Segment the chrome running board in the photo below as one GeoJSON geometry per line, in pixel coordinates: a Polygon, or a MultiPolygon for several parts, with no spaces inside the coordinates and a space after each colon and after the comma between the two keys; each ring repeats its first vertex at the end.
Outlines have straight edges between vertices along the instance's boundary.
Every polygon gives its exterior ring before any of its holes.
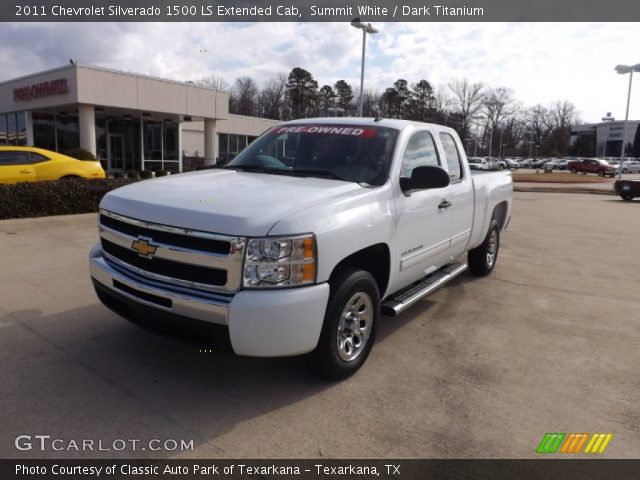
{"type": "Polygon", "coordinates": [[[467,270],[468,265],[456,262],[445,265],[445,266],[415,283],[396,293],[386,299],[382,305],[382,314],[389,316],[396,316],[424,297],[430,294],[442,286],[455,278],[467,270]]]}

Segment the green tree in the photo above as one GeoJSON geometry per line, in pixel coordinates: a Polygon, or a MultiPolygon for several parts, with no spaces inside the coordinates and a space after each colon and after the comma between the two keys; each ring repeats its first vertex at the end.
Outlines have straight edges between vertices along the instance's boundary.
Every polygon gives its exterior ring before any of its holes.
{"type": "Polygon", "coordinates": [[[354,97],[352,88],[350,84],[343,80],[339,80],[334,86],[335,91],[337,95],[337,107],[342,108],[347,115],[351,113],[353,107],[352,102],[354,97]]]}
{"type": "Polygon", "coordinates": [[[300,67],[296,67],[290,72],[286,86],[287,90],[287,97],[289,101],[293,118],[303,118],[309,115],[314,110],[317,99],[318,84],[310,72],[300,67]]]}
{"type": "Polygon", "coordinates": [[[423,79],[413,85],[412,92],[413,102],[412,100],[411,116],[413,119],[421,121],[428,121],[432,114],[434,99],[434,91],[430,83],[427,80],[423,79]]]}
{"type": "Polygon", "coordinates": [[[320,113],[324,116],[328,116],[328,109],[333,106],[334,100],[336,95],[333,89],[330,85],[324,85],[320,90],[318,94],[318,105],[320,113]]]}

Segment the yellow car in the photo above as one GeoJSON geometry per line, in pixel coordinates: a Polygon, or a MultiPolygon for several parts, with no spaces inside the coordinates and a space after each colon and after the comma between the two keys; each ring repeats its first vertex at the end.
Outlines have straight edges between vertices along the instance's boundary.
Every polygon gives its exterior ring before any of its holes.
{"type": "Polygon", "coordinates": [[[67,178],[104,179],[106,175],[98,160],[80,160],[48,150],[32,147],[9,147],[1,146],[0,151],[0,183],[6,183],[29,182],[67,178]]]}

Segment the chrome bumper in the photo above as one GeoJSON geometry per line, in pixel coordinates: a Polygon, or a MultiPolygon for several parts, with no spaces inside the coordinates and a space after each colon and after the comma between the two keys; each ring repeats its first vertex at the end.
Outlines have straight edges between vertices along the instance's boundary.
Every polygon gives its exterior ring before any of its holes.
{"type": "Polygon", "coordinates": [[[133,272],[127,272],[106,261],[99,244],[91,250],[89,268],[91,277],[106,287],[115,291],[133,301],[161,310],[186,317],[220,325],[228,325],[229,311],[229,306],[233,297],[213,294],[200,291],[195,292],[178,291],[178,287],[164,287],[163,285],[138,276],[133,272]],[[170,301],[170,307],[148,300],[149,296],[160,297],[166,301],[170,301]],[[118,282],[126,287],[127,291],[118,287],[118,282]],[[134,294],[140,292],[140,296],[134,294]]]}

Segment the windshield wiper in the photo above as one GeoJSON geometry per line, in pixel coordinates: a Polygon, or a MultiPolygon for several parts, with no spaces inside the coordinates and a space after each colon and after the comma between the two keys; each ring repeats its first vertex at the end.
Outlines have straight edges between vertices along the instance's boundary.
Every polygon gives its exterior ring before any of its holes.
{"type": "Polygon", "coordinates": [[[299,174],[303,176],[309,175],[310,176],[315,176],[328,178],[336,180],[349,181],[338,175],[334,172],[330,170],[319,169],[307,168],[293,168],[295,169],[285,171],[289,174],[299,174]]]}

